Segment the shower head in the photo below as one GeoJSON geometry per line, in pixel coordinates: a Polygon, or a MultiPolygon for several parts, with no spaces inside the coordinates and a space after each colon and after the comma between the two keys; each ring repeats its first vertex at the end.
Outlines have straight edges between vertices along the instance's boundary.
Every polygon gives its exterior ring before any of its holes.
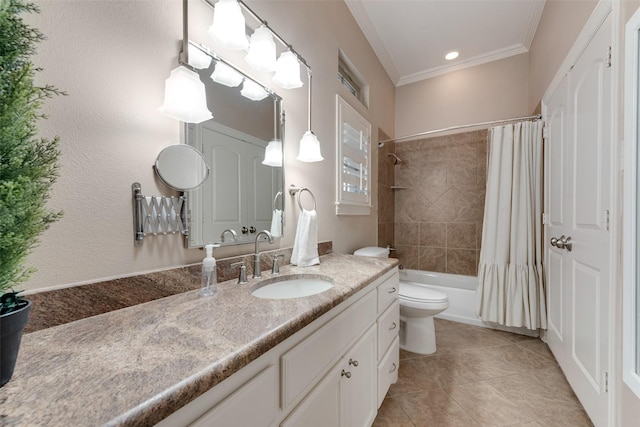
{"type": "Polygon", "coordinates": [[[386,154],[390,157],[393,157],[393,164],[396,165],[402,162],[402,161],[396,154],[392,153],[388,153],[386,154]]]}

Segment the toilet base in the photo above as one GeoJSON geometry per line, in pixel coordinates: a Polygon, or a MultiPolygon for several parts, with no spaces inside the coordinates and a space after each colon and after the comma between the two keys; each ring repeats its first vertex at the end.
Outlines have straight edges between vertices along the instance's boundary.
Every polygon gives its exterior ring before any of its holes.
{"type": "Polygon", "coordinates": [[[401,323],[400,334],[400,348],[406,351],[419,354],[433,354],[436,350],[435,330],[433,316],[414,318],[409,318],[400,316],[401,323]]]}

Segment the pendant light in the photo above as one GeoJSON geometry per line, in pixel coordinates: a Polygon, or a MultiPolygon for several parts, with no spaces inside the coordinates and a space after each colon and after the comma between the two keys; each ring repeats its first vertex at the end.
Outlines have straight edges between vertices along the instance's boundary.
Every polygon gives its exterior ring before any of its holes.
{"type": "Polygon", "coordinates": [[[210,56],[195,46],[189,43],[188,48],[188,57],[187,55],[188,62],[193,68],[200,69],[207,69],[210,65],[212,60],[211,56],[210,56]]]}
{"type": "Polygon", "coordinates": [[[245,58],[247,62],[256,70],[262,72],[271,72],[276,71],[277,60],[276,59],[276,46],[271,32],[264,23],[260,27],[255,30],[251,37],[248,52],[245,58]]]}
{"type": "Polygon", "coordinates": [[[269,142],[265,150],[265,157],[262,164],[269,166],[276,167],[282,167],[283,157],[282,140],[278,138],[278,128],[277,123],[278,117],[277,110],[277,102],[274,97],[274,139],[269,142]]]}
{"type": "Polygon", "coordinates": [[[300,64],[295,54],[290,49],[281,54],[277,62],[277,68],[273,80],[276,84],[285,89],[300,88],[303,84],[300,78],[300,64]]]}
{"type": "Polygon", "coordinates": [[[189,123],[199,123],[207,120],[213,118],[213,116],[207,107],[206,100],[205,85],[200,81],[199,75],[189,66],[188,25],[188,0],[183,0],[183,59],[179,61],[180,65],[172,71],[169,77],[165,82],[165,92],[164,103],[158,110],[163,114],[169,117],[189,123]]]}
{"type": "Polygon", "coordinates": [[[215,5],[213,21],[212,25],[208,28],[208,34],[225,49],[245,50],[249,45],[245,31],[245,19],[237,0],[219,0],[215,5]]]}
{"type": "Polygon", "coordinates": [[[296,159],[305,162],[316,162],[324,160],[321,154],[320,145],[319,141],[311,129],[311,69],[307,67],[308,83],[308,131],[305,133],[300,141],[299,148],[299,153],[296,159]]]}

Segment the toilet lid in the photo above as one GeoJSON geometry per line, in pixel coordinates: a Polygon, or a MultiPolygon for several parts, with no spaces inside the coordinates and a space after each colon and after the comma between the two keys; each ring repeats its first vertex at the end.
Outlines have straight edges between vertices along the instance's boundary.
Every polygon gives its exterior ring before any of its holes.
{"type": "Polygon", "coordinates": [[[420,301],[429,302],[444,302],[448,301],[448,296],[444,293],[428,287],[405,282],[401,282],[399,288],[399,297],[402,299],[420,302],[420,301]]]}

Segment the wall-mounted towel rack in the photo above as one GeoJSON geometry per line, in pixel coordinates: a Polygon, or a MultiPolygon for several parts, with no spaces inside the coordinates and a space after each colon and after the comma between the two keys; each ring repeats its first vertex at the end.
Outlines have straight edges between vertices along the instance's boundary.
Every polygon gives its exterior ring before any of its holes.
{"type": "Polygon", "coordinates": [[[314,195],[308,188],[304,187],[298,187],[292,184],[289,188],[289,193],[292,197],[293,196],[297,194],[297,198],[298,206],[302,212],[303,208],[301,201],[301,196],[304,191],[308,192],[311,196],[313,200],[314,205],[312,210],[316,210],[317,206],[316,200],[314,195]]]}

